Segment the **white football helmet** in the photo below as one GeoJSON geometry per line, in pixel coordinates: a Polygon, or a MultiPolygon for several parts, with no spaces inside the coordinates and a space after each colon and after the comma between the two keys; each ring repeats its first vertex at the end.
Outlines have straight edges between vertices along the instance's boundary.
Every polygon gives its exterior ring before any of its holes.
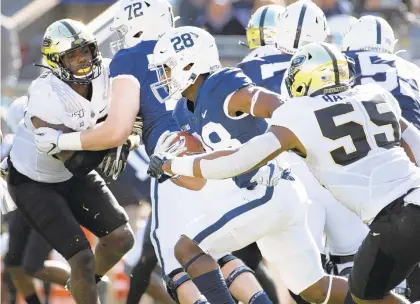
{"type": "Polygon", "coordinates": [[[343,36],[344,38],[345,33],[349,30],[352,25],[358,22],[358,19],[350,15],[342,14],[340,15],[334,15],[334,16],[327,19],[328,25],[331,32],[330,35],[327,40],[328,42],[333,44],[336,46],[340,49],[342,48],[343,36]]]}
{"type": "Polygon", "coordinates": [[[117,39],[110,43],[111,50],[114,54],[121,49],[132,47],[144,40],[156,40],[171,28],[174,27],[174,18],[171,4],[166,0],[121,0],[120,7],[115,16],[111,28],[117,35],[117,39]]]}
{"type": "Polygon", "coordinates": [[[359,19],[357,23],[353,24],[349,30],[344,36],[342,50],[345,51],[351,51],[366,50],[382,52],[393,54],[396,42],[395,36],[393,30],[387,21],[380,17],[372,16],[364,16],[359,19]]]}
{"type": "Polygon", "coordinates": [[[283,52],[290,54],[294,54],[299,47],[312,42],[324,42],[329,34],[329,30],[325,15],[321,9],[314,3],[308,0],[300,0],[287,6],[285,11],[280,16],[277,23],[277,33],[276,42],[277,48],[283,52]]]}
{"type": "Polygon", "coordinates": [[[160,38],[155,46],[153,54],[149,60],[149,69],[157,71],[158,81],[150,86],[157,99],[161,102],[167,101],[173,97],[178,97],[186,89],[195,82],[199,75],[213,72],[221,68],[218,51],[214,37],[204,30],[196,27],[189,26],[185,26],[171,29],[160,38]]]}

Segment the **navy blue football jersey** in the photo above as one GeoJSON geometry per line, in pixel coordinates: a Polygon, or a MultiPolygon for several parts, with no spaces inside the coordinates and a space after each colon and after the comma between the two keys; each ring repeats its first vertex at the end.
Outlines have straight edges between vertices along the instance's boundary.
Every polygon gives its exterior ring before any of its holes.
{"type": "Polygon", "coordinates": [[[369,51],[360,51],[356,52],[345,52],[345,54],[354,60],[355,85],[371,83],[376,83],[392,93],[399,103],[402,112],[402,116],[420,129],[420,95],[419,91],[420,81],[420,68],[411,63],[394,54],[381,53],[369,51]]]}
{"type": "MultiPolygon", "coordinates": [[[[224,68],[208,76],[208,77],[197,92],[194,104],[194,115],[195,119],[194,124],[191,125],[191,118],[188,118],[188,109],[185,101],[179,103],[174,112],[181,125],[189,124],[194,127],[197,133],[201,138],[204,145],[207,151],[223,149],[233,147],[237,147],[254,137],[263,134],[267,128],[266,119],[256,118],[244,113],[238,113],[232,118],[227,112],[227,105],[225,101],[227,97],[239,89],[253,84],[251,80],[238,68],[224,68]]],[[[252,186],[250,179],[255,175],[254,171],[233,178],[237,185],[242,188],[249,188],[252,186]]]]}
{"type": "Polygon", "coordinates": [[[116,77],[119,75],[132,75],[140,82],[140,109],[139,114],[143,119],[143,142],[149,157],[153,152],[160,135],[167,130],[173,131],[178,130],[177,125],[172,116],[172,109],[169,108],[167,103],[162,104],[156,99],[150,87],[150,85],[158,81],[156,72],[148,70],[148,55],[152,54],[156,41],[143,41],[133,47],[121,50],[117,53],[111,62],[110,67],[110,77],[116,77]]]}
{"type": "Polygon", "coordinates": [[[176,105],[173,111],[173,117],[177,123],[180,130],[192,134],[197,133],[198,128],[197,127],[197,118],[194,114],[194,113],[189,110],[188,111],[187,101],[184,97],[183,99],[179,100],[176,105]]]}
{"type": "MultiPolygon", "coordinates": [[[[280,54],[276,55],[271,55],[263,57],[258,57],[239,63],[238,66],[257,86],[260,86],[277,93],[281,94],[281,85],[285,76],[287,70],[289,66],[290,59],[292,58],[292,55],[284,54],[280,54]]],[[[282,92],[286,94],[288,92],[282,92]]]]}

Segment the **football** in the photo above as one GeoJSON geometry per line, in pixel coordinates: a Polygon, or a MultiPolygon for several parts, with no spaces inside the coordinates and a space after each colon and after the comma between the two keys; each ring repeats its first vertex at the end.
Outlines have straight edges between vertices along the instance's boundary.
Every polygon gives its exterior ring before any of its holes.
{"type": "Polygon", "coordinates": [[[192,135],[188,133],[180,131],[179,131],[175,133],[179,134],[178,135],[173,141],[172,143],[183,140],[185,141],[185,146],[187,147],[187,151],[183,152],[177,156],[182,156],[191,154],[196,153],[201,153],[205,152],[204,148],[200,140],[192,135]]]}

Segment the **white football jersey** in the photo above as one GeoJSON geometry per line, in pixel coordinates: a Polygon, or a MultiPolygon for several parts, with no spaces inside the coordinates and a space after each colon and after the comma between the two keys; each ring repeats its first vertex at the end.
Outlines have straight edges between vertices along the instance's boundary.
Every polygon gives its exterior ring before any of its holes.
{"type": "Polygon", "coordinates": [[[31,118],[36,116],[42,120],[51,124],[63,125],[75,131],[82,131],[93,127],[99,119],[107,115],[109,106],[109,60],[105,59],[103,65],[102,72],[100,76],[92,81],[92,97],[90,101],[84,98],[76,92],[67,84],[50,72],[46,72],[33,81],[29,89],[29,95],[28,105],[23,119],[19,125],[10,155],[11,160],[15,168],[21,173],[36,181],[50,183],[66,181],[73,176],[65,167],[63,162],[51,156],[38,152],[33,135],[34,127],[32,123],[31,118]]]}
{"type": "Polygon", "coordinates": [[[395,98],[387,91],[375,84],[371,84],[356,87],[341,94],[295,98],[290,100],[275,111],[271,124],[286,127],[294,133],[306,149],[306,161],[317,179],[345,206],[360,216],[365,223],[371,222],[380,211],[391,202],[405,194],[411,188],[420,186],[420,169],[411,162],[405,152],[400,146],[401,132],[399,123],[401,116],[401,111],[395,98]]]}

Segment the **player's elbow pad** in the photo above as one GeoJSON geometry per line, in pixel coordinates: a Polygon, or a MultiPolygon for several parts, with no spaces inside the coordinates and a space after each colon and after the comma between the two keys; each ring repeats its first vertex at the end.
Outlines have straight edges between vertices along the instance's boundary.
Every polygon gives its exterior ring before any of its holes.
{"type": "Polygon", "coordinates": [[[417,165],[420,166],[420,132],[413,124],[409,123],[408,123],[406,128],[402,134],[402,138],[407,144],[410,148],[415,158],[416,162],[417,165]]]}
{"type": "Polygon", "coordinates": [[[269,132],[259,136],[255,137],[245,144],[237,151],[229,155],[210,160],[202,159],[200,163],[201,172],[203,177],[209,179],[223,179],[233,177],[249,171],[263,161],[270,161],[274,156],[274,153],[282,147],[277,137],[273,133],[269,132]],[[267,158],[271,155],[273,155],[270,159],[267,158]]]}

